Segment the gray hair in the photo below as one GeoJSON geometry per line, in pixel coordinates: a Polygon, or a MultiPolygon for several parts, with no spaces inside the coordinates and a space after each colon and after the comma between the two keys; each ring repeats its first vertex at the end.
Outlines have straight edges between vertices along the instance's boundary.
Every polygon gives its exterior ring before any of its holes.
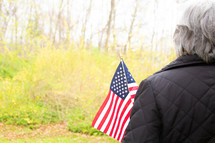
{"type": "Polygon", "coordinates": [[[179,24],[176,29],[173,37],[177,55],[179,56],[187,54],[191,55],[196,54],[209,64],[214,58],[215,60],[215,0],[204,0],[202,1],[196,1],[186,9],[179,24]]]}

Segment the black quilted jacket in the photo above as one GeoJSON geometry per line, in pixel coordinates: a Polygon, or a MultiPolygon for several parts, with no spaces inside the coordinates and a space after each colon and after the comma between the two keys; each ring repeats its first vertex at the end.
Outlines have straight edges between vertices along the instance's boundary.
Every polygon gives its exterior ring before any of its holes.
{"type": "Polygon", "coordinates": [[[132,109],[130,117],[131,119],[126,131],[123,143],[215,143],[215,62],[208,64],[204,63],[197,55],[190,56],[186,55],[180,57],[158,72],[142,81],[136,95],[134,105],[132,109]]]}

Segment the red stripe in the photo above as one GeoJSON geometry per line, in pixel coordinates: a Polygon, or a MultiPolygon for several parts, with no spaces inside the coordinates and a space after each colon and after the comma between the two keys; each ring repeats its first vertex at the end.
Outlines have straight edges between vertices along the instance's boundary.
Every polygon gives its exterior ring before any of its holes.
{"type": "Polygon", "coordinates": [[[104,133],[108,133],[107,132],[110,126],[113,119],[114,113],[117,111],[115,110],[119,97],[120,96],[115,95],[116,97],[115,104],[114,105],[113,112],[109,121],[104,131],[104,133]]]}
{"type": "Polygon", "coordinates": [[[128,107],[131,102],[130,98],[124,107],[119,119],[118,125],[117,126],[116,131],[114,135],[114,138],[116,138],[117,130],[118,132],[120,120],[128,107]]]}
{"type": "Polygon", "coordinates": [[[130,87],[129,90],[129,91],[138,90],[138,86],[132,86],[134,87],[130,87]]]}
{"type": "Polygon", "coordinates": [[[131,109],[126,116],[122,124],[119,135],[117,139],[119,141],[121,140],[119,140],[123,132],[123,137],[124,137],[125,131],[126,130],[123,131],[123,126],[124,128],[125,124],[127,121],[130,115],[131,109]]]}
{"type": "Polygon", "coordinates": [[[106,120],[109,113],[111,109],[113,102],[113,94],[112,97],[110,105],[107,111],[102,119],[102,120],[99,125],[97,129],[100,130],[101,130],[102,127],[105,121],[106,120]]]}
{"type": "Polygon", "coordinates": [[[119,115],[119,111],[124,100],[121,100],[117,110],[116,115],[117,115],[114,121],[113,127],[110,133],[110,136],[112,136],[115,126],[117,119],[119,115]]]}
{"type": "Polygon", "coordinates": [[[101,106],[94,119],[92,123],[93,128],[94,127],[97,120],[102,112],[108,101],[110,97],[111,90],[109,90],[109,92],[105,100],[101,106]]]}
{"type": "Polygon", "coordinates": [[[131,94],[131,99],[134,98],[135,98],[135,94],[133,94],[132,96],[131,94]]]}

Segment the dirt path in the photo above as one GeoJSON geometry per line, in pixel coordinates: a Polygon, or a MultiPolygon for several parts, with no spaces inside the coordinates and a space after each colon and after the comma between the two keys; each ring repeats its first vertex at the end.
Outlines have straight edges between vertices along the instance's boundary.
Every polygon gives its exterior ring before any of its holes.
{"type": "Polygon", "coordinates": [[[66,123],[52,124],[40,125],[37,129],[33,129],[33,130],[26,127],[11,125],[5,125],[4,123],[0,123],[0,143],[2,139],[4,143],[5,139],[6,141],[17,142],[32,142],[30,141],[37,142],[50,142],[48,139],[54,139],[52,140],[50,141],[52,142],[64,142],[64,137],[68,138],[66,142],[83,143],[96,143],[94,142],[101,143],[118,143],[117,141],[107,136],[91,136],[83,134],[77,133],[73,133],[69,131],[68,131],[66,123]],[[47,141],[42,140],[44,139],[47,140],[47,141]],[[57,136],[57,140],[55,140],[56,138],[57,136]]]}
{"type": "MultiPolygon", "coordinates": [[[[32,130],[28,128],[19,126],[10,125],[6,125],[2,123],[0,123],[0,138],[6,138],[12,140],[18,138],[31,138],[40,136],[41,137],[53,137],[61,135],[70,135],[75,134],[67,130],[67,124],[65,123],[56,124],[40,125],[40,127],[36,129],[32,130]]],[[[83,136],[85,136],[84,134],[83,136]]]]}

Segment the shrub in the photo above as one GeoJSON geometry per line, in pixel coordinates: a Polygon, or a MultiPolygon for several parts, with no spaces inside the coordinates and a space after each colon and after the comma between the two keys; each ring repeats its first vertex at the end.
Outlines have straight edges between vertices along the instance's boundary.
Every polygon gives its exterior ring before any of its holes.
{"type": "MultiPolygon", "coordinates": [[[[116,55],[100,52],[96,50],[90,51],[82,49],[76,50],[72,48],[64,49],[63,48],[55,49],[49,47],[40,49],[38,52],[29,56],[20,57],[18,54],[11,52],[0,55],[0,81],[0,122],[5,122],[9,124],[23,125],[28,126],[33,129],[37,124],[46,124],[44,123],[67,121],[69,125],[68,129],[74,132],[78,132],[90,134],[102,135],[102,133],[91,127],[91,123],[99,108],[107,95],[112,77],[120,61],[116,55]]],[[[127,66],[137,83],[139,83],[148,76],[158,70],[170,61],[174,59],[174,54],[170,53],[154,52],[150,50],[143,51],[129,51],[124,60],[127,66]]]]}

